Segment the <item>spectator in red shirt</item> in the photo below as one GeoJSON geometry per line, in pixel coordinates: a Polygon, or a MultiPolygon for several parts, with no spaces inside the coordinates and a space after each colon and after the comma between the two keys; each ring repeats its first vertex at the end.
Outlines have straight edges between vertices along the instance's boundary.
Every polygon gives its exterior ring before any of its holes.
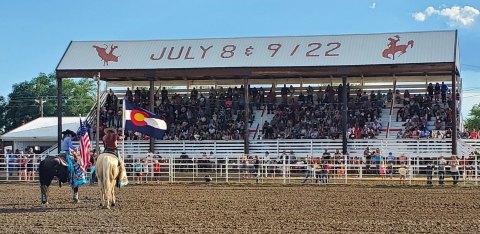
{"type": "Polygon", "coordinates": [[[153,167],[154,177],[158,183],[159,179],[160,181],[160,175],[161,169],[159,168],[161,168],[160,164],[158,160],[155,160],[153,164],[153,167]]]}
{"type": "Polygon", "coordinates": [[[478,133],[476,131],[472,131],[470,134],[469,138],[472,139],[478,139],[478,133]]]}

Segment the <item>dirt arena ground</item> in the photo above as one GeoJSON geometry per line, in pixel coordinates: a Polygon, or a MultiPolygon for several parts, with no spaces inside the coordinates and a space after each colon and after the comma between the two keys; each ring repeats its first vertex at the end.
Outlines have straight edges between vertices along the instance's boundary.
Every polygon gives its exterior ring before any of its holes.
{"type": "Polygon", "coordinates": [[[452,188],[354,186],[300,186],[208,185],[129,185],[117,192],[117,206],[109,210],[98,208],[99,200],[96,186],[83,186],[80,190],[81,201],[78,205],[71,202],[70,188],[53,186],[50,193],[50,206],[45,210],[39,205],[40,195],[38,186],[34,184],[0,184],[0,233],[125,233],[308,233],[335,232],[348,233],[394,232],[423,233],[439,232],[460,233],[478,233],[480,229],[480,188],[452,188]]]}

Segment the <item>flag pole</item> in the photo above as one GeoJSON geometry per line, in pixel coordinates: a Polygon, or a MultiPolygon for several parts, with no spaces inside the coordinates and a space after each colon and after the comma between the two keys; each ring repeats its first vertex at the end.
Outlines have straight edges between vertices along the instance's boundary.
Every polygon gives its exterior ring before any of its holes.
{"type": "Polygon", "coordinates": [[[99,140],[100,130],[99,132],[100,126],[100,108],[101,110],[100,103],[101,105],[100,98],[100,73],[99,71],[98,75],[94,76],[94,80],[95,78],[97,82],[97,91],[96,110],[96,132],[95,136],[96,150],[99,155],[100,153],[100,145],[99,140]]]}
{"type": "MultiPolygon", "coordinates": [[[[81,116],[82,118],[81,114],[79,114],[80,124],[79,128],[80,127],[81,128],[82,121],[81,116]]],[[[79,139],[77,135],[77,141],[79,139]]],[[[78,131],[77,129],[77,133],[78,135],[78,131]]],[[[77,149],[78,151],[78,146],[77,149]]]]}
{"type": "Polygon", "coordinates": [[[124,138],[122,141],[122,158],[124,162],[125,156],[125,144],[124,146],[126,136],[125,132],[125,119],[126,107],[126,100],[124,96],[122,107],[122,134],[124,138]]]}

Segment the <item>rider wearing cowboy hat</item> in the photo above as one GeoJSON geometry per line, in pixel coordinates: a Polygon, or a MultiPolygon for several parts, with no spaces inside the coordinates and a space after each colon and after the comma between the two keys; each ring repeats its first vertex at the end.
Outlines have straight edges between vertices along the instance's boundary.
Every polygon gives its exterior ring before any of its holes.
{"type": "Polygon", "coordinates": [[[107,128],[103,131],[105,132],[105,136],[103,136],[104,149],[104,153],[111,153],[117,156],[118,158],[118,154],[117,151],[118,145],[117,141],[120,140],[120,141],[124,139],[124,136],[120,135],[117,134],[115,129],[113,128],[107,128]]]}
{"type": "Polygon", "coordinates": [[[76,134],[72,131],[68,129],[62,132],[62,134],[63,136],[61,144],[61,151],[63,151],[63,154],[67,155],[70,151],[74,151],[75,149],[73,146],[72,139],[76,134]]]}
{"type": "MultiPolygon", "coordinates": [[[[109,153],[115,155],[119,160],[119,165],[117,166],[120,166],[120,160],[124,160],[119,157],[117,147],[118,149],[118,145],[117,141],[122,139],[123,141],[124,137],[123,135],[118,135],[115,128],[106,128],[104,131],[105,135],[103,137],[104,149],[104,153],[109,153]]],[[[118,187],[122,186],[120,185],[121,183],[120,175],[119,173],[117,180],[116,179],[117,183],[116,186],[118,187]]]]}

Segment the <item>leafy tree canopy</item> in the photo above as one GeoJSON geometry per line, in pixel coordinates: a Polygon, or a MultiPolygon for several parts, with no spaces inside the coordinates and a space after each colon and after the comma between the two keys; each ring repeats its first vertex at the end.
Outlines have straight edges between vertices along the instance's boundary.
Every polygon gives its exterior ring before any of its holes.
{"type": "MultiPolygon", "coordinates": [[[[41,72],[39,75],[31,80],[18,83],[13,85],[12,90],[7,99],[0,97],[0,127],[4,132],[9,131],[19,126],[36,118],[40,117],[40,99],[46,101],[43,105],[43,112],[45,117],[57,115],[57,99],[56,101],[57,90],[56,77],[54,73],[48,75],[41,72]]],[[[79,115],[86,116],[94,104],[96,87],[94,80],[90,79],[63,79],[63,91],[62,95],[63,105],[63,116],[77,116],[79,115]]]]}
{"type": "Polygon", "coordinates": [[[470,111],[470,117],[465,120],[465,128],[466,126],[469,130],[476,129],[480,129],[480,104],[475,104],[470,111]]]}

